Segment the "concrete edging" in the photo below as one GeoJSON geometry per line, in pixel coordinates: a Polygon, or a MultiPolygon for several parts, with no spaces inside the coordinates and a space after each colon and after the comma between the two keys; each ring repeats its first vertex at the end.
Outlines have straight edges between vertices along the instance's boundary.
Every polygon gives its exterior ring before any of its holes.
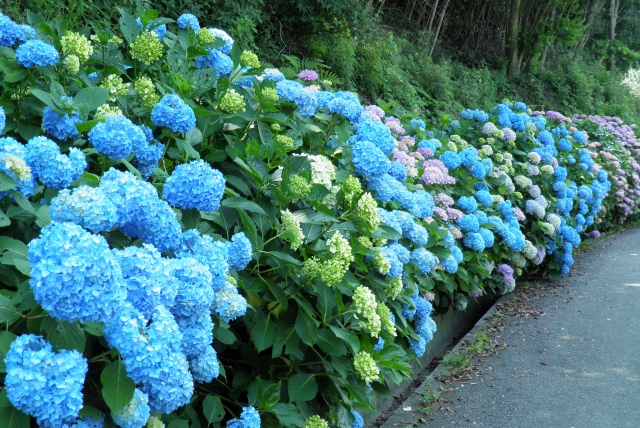
{"type": "MultiPolygon", "coordinates": [[[[390,396],[376,397],[371,404],[375,407],[376,411],[361,411],[362,415],[365,421],[365,426],[373,426],[378,417],[394,409],[394,400],[409,391],[409,396],[404,400],[409,401],[413,395],[409,389],[412,383],[426,375],[426,369],[433,359],[440,356],[456,337],[465,332],[478,316],[485,313],[478,323],[487,317],[487,310],[491,311],[495,307],[496,299],[485,296],[474,301],[470,300],[467,308],[464,312],[451,309],[443,314],[439,314],[433,317],[436,323],[437,329],[432,340],[427,345],[425,353],[418,361],[413,361],[411,364],[415,374],[398,386],[387,381],[390,391],[390,396]]],[[[401,411],[404,404],[396,409],[389,418],[394,417],[397,412],[401,411]]],[[[387,422],[382,426],[387,426],[387,422]]]]}
{"type": "MultiPolygon", "coordinates": [[[[397,407],[381,427],[382,428],[412,427],[422,415],[416,415],[417,410],[421,404],[421,397],[417,394],[410,394],[401,405],[397,407]]],[[[475,334],[481,332],[488,322],[488,319],[494,315],[500,303],[513,298],[514,294],[512,292],[502,296],[494,301],[492,305],[468,332],[465,336],[460,339],[454,347],[451,352],[459,351],[465,343],[469,343],[475,334]]],[[[422,390],[426,391],[432,383],[438,383],[435,379],[441,374],[444,369],[443,365],[439,364],[434,370],[415,390],[422,390]]],[[[450,341],[456,336],[452,334],[450,341]]],[[[365,426],[370,426],[368,422],[365,426]]],[[[443,346],[440,353],[444,350],[443,346]]]]}

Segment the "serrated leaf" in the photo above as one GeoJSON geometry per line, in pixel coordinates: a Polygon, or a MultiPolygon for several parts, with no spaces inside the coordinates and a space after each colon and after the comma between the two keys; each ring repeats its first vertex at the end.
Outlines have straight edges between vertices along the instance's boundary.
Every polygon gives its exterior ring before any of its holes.
{"type": "Polygon", "coordinates": [[[79,134],[89,131],[99,123],[103,122],[103,120],[97,119],[93,119],[95,120],[86,121],[75,125],[77,130],[79,134]]]}
{"type": "Polygon", "coordinates": [[[351,349],[354,355],[358,353],[360,349],[360,343],[358,338],[356,335],[341,327],[330,326],[331,329],[336,336],[340,339],[347,343],[351,349]]]}
{"type": "Polygon", "coordinates": [[[266,349],[272,345],[274,341],[276,328],[270,315],[266,315],[261,311],[256,318],[258,318],[251,332],[257,351],[260,352],[266,349]]]}
{"type": "Polygon", "coordinates": [[[296,259],[290,255],[286,253],[278,251],[268,251],[270,252],[265,252],[263,253],[271,255],[274,257],[285,262],[297,265],[301,265],[302,263],[300,260],[296,259]]]}
{"type": "Polygon", "coordinates": [[[224,418],[225,412],[224,408],[219,397],[210,395],[204,398],[202,405],[203,405],[203,414],[205,418],[209,423],[213,423],[221,421],[224,418]]]}
{"type": "Polygon", "coordinates": [[[47,205],[43,205],[37,210],[36,215],[36,224],[41,228],[42,228],[46,226],[52,222],[49,212],[49,206],[47,205]]]}
{"type": "Polygon", "coordinates": [[[94,336],[103,336],[104,334],[104,324],[101,322],[85,322],[82,326],[83,330],[90,334],[94,336]]]}
{"type": "Polygon", "coordinates": [[[176,141],[178,149],[183,153],[187,153],[188,157],[196,159],[200,159],[200,156],[198,152],[186,141],[181,139],[177,139],[176,141]]]}
{"type": "Polygon", "coordinates": [[[6,369],[5,360],[6,355],[9,350],[11,343],[16,339],[16,335],[8,331],[0,331],[0,373],[6,373],[6,369]]]}
{"type": "Polygon", "coordinates": [[[290,402],[300,402],[312,400],[316,395],[318,390],[318,386],[314,376],[310,374],[296,374],[291,377],[288,382],[288,390],[290,402]]]}
{"type": "Polygon", "coordinates": [[[51,317],[45,317],[42,321],[41,330],[44,331],[46,339],[52,344],[55,350],[63,349],[72,350],[78,350],[79,352],[83,352],[86,344],[86,338],[84,332],[77,322],[72,323],[55,319],[51,317]]]}
{"type": "Polygon", "coordinates": [[[128,377],[124,364],[120,360],[111,363],[105,367],[100,376],[100,379],[103,386],[102,391],[103,398],[110,410],[114,413],[119,411],[132,401],[135,389],[135,382],[128,377]]]}
{"type": "Polygon", "coordinates": [[[80,106],[84,106],[90,111],[96,110],[99,107],[104,104],[108,102],[109,91],[107,88],[95,87],[91,87],[87,88],[84,88],[79,91],[76,94],[73,100],[74,104],[80,106]]]}
{"type": "Polygon", "coordinates": [[[290,403],[278,403],[270,407],[272,411],[276,416],[283,427],[287,427],[294,426],[299,427],[303,427],[305,424],[305,420],[296,406],[290,403]]]}
{"type": "Polygon", "coordinates": [[[23,274],[28,277],[31,277],[31,271],[30,264],[28,260],[19,259],[15,259],[14,262],[14,266],[23,274]]]}
{"type": "Polygon", "coordinates": [[[266,212],[257,204],[244,198],[240,197],[230,197],[222,200],[221,205],[227,207],[240,209],[246,211],[254,212],[259,214],[266,215],[266,212]]]}
{"type": "Polygon", "coordinates": [[[56,110],[56,106],[50,93],[40,89],[32,89],[31,88],[30,93],[40,100],[46,105],[56,110]]]}
{"type": "Polygon", "coordinates": [[[303,310],[299,310],[297,316],[295,327],[296,332],[302,341],[307,345],[312,346],[316,343],[317,337],[317,327],[315,324],[303,310]]]}
{"type": "Polygon", "coordinates": [[[335,334],[329,329],[323,328],[318,331],[318,336],[317,345],[325,352],[330,355],[335,356],[342,356],[346,354],[347,350],[345,343],[337,338],[335,334]]]}
{"type": "Polygon", "coordinates": [[[13,306],[10,299],[4,295],[0,295],[0,323],[6,323],[11,324],[22,316],[13,306]]]}

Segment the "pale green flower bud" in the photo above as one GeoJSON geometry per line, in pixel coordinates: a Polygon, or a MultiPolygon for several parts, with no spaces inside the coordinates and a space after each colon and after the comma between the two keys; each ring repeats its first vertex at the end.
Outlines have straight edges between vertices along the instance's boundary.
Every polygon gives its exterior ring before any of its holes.
{"type": "Polygon", "coordinates": [[[131,45],[130,49],[131,57],[141,62],[146,65],[152,64],[163,56],[163,47],[156,33],[145,30],[141,33],[131,45]]]}
{"type": "Polygon", "coordinates": [[[79,58],[75,55],[68,55],[63,61],[63,65],[65,69],[70,75],[74,75],[79,71],[80,67],[80,62],[79,58]]]}
{"type": "Polygon", "coordinates": [[[244,97],[233,89],[231,89],[224,95],[220,101],[219,108],[224,113],[232,114],[245,111],[245,104],[244,97]]]}
{"type": "Polygon", "coordinates": [[[256,69],[261,67],[261,65],[259,60],[256,54],[250,51],[246,50],[241,54],[240,59],[240,61],[243,66],[252,68],[256,69]]]}
{"type": "Polygon", "coordinates": [[[380,371],[372,357],[367,353],[365,351],[361,351],[355,356],[354,361],[354,366],[356,371],[367,384],[379,378],[380,371]]]}
{"type": "Polygon", "coordinates": [[[140,76],[134,83],[134,88],[138,95],[140,103],[142,106],[148,109],[152,109],[156,105],[160,99],[160,96],[156,92],[155,87],[151,79],[145,76],[140,76]]]}
{"type": "Polygon", "coordinates": [[[75,55],[80,63],[85,63],[94,52],[90,41],[85,36],[75,32],[68,31],[61,39],[60,41],[62,48],[63,55],[75,55]]]}

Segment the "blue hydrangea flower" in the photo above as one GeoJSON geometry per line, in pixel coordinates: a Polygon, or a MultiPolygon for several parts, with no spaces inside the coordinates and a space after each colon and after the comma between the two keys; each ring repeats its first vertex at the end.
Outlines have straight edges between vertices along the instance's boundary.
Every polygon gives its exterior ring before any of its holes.
{"type": "Polygon", "coordinates": [[[60,154],[59,146],[54,142],[44,137],[34,137],[28,143],[26,147],[27,153],[25,159],[31,170],[33,176],[38,178],[42,184],[53,189],[61,189],[69,187],[73,181],[77,180],[82,174],[87,166],[85,155],[75,147],[70,148],[68,156],[60,154]]]}
{"type": "Polygon", "coordinates": [[[394,139],[388,127],[382,123],[371,120],[361,121],[357,126],[355,136],[357,141],[369,141],[373,143],[387,156],[393,154],[395,147],[394,139]]]}
{"type": "Polygon", "coordinates": [[[478,203],[476,199],[472,196],[463,196],[458,199],[457,203],[460,208],[465,212],[469,214],[477,210],[478,206],[478,203]]]}
{"type": "MultiPolygon", "coordinates": [[[[3,107],[1,105],[0,108],[0,135],[1,135],[6,125],[6,115],[3,107]]],[[[1,34],[1,29],[0,32],[1,34]]]]}
{"type": "Polygon", "coordinates": [[[212,286],[215,291],[225,285],[229,270],[229,262],[228,245],[220,241],[214,241],[209,235],[201,235],[195,228],[182,233],[181,244],[174,249],[174,253],[177,258],[193,257],[201,263],[209,267],[210,274],[212,275],[212,286]]]}
{"type": "Polygon", "coordinates": [[[318,105],[321,106],[321,94],[331,94],[327,100],[326,107],[333,113],[339,114],[345,117],[353,125],[357,125],[359,122],[364,110],[357,95],[351,92],[340,91],[333,93],[322,91],[315,95],[318,100],[318,105]]]}
{"type": "Polygon", "coordinates": [[[425,129],[426,127],[426,125],[424,121],[420,119],[411,119],[410,124],[415,127],[418,128],[425,129]]]}
{"type": "Polygon", "coordinates": [[[218,79],[221,76],[228,76],[233,70],[233,61],[229,56],[218,49],[208,49],[209,55],[196,57],[196,67],[200,69],[208,67],[216,70],[218,79]]]}
{"type": "Polygon", "coordinates": [[[48,106],[43,109],[43,120],[42,124],[45,131],[56,138],[63,141],[76,137],[79,135],[75,125],[82,122],[81,118],[75,113],[70,116],[66,112],[64,117],[48,106]]]}
{"type": "Polygon", "coordinates": [[[112,168],[102,176],[99,187],[117,208],[119,220],[118,225],[123,233],[134,238],[139,238],[143,241],[152,244],[161,251],[176,247],[180,241],[181,235],[181,227],[178,221],[176,214],[165,201],[159,199],[155,187],[149,183],[138,180],[134,175],[128,172],[121,172],[112,168]]]}
{"type": "Polygon", "coordinates": [[[53,221],[62,222],[71,222],[97,233],[111,230],[117,223],[118,219],[117,210],[115,206],[99,188],[94,188],[86,186],[81,186],[73,190],[73,194],[69,189],[64,189],[51,201],[50,210],[50,216],[53,221]]]}
{"type": "MultiPolygon", "coordinates": [[[[440,263],[446,273],[453,274],[457,272],[459,265],[459,264],[453,255],[451,255],[442,260],[440,260],[440,263]]],[[[451,248],[457,248],[455,246],[451,248]]]]}
{"type": "Polygon", "coordinates": [[[472,214],[464,214],[457,223],[461,230],[471,232],[477,232],[479,228],[479,224],[478,220],[476,216],[472,214]]]}
{"type": "Polygon", "coordinates": [[[134,158],[133,157],[134,164],[140,173],[141,177],[146,180],[153,175],[153,168],[157,168],[159,163],[163,156],[165,148],[165,144],[159,143],[153,144],[149,144],[142,149],[136,151],[134,158]]]}
{"type": "Polygon", "coordinates": [[[228,245],[228,260],[229,268],[233,270],[240,271],[244,269],[252,259],[253,251],[251,243],[244,233],[240,232],[233,235],[232,240],[228,245]]]}
{"type": "Polygon", "coordinates": [[[111,115],[106,118],[105,122],[98,123],[88,134],[88,138],[92,145],[101,153],[105,154],[115,160],[125,159],[132,153],[142,149],[147,146],[146,136],[140,127],[136,126],[127,118],[121,115],[111,115]]]}
{"type": "Polygon", "coordinates": [[[56,65],[59,60],[59,54],[54,47],[39,40],[29,40],[20,45],[16,51],[16,59],[19,64],[27,68],[31,68],[35,66],[39,66],[43,67],[56,65]]]}
{"type": "Polygon", "coordinates": [[[478,163],[478,154],[476,149],[472,147],[469,147],[462,150],[458,155],[460,159],[462,165],[466,167],[472,167],[473,165],[478,163]]]}
{"type": "Polygon", "coordinates": [[[76,350],[61,350],[55,354],[51,345],[40,336],[30,335],[21,335],[12,342],[5,358],[6,370],[6,377],[4,383],[9,401],[18,409],[36,418],[39,426],[45,428],[58,428],[71,419],[76,418],[83,406],[83,398],[82,391],[88,367],[86,359],[76,350]]]}
{"type": "Polygon", "coordinates": [[[354,417],[355,421],[352,425],[351,428],[363,428],[364,426],[364,420],[360,413],[355,410],[352,409],[351,412],[354,417]]]}
{"type": "Polygon", "coordinates": [[[258,412],[254,407],[248,406],[250,407],[244,407],[239,420],[234,418],[228,421],[226,427],[229,428],[260,428],[261,424],[260,417],[258,412]]]}
{"type": "Polygon", "coordinates": [[[177,20],[177,24],[180,29],[185,29],[190,28],[196,32],[200,29],[200,25],[196,16],[192,14],[186,13],[180,16],[177,20]]]}
{"type": "Polygon", "coordinates": [[[165,126],[176,132],[188,132],[195,127],[196,123],[195,115],[192,108],[176,95],[168,94],[163,97],[153,108],[151,114],[151,119],[156,126],[165,126]]]}
{"type": "Polygon", "coordinates": [[[567,176],[567,169],[563,167],[559,166],[556,166],[554,170],[554,174],[556,181],[562,182],[566,180],[567,176]]]}
{"type": "Polygon", "coordinates": [[[204,352],[189,361],[191,370],[194,380],[206,383],[210,382],[219,376],[219,362],[217,358],[217,354],[215,350],[211,345],[205,348],[204,352]]]}
{"type": "Polygon", "coordinates": [[[495,237],[494,233],[490,230],[484,228],[480,228],[478,232],[481,235],[484,242],[484,248],[489,248],[493,246],[495,241],[495,237]]]}
{"type": "Polygon", "coordinates": [[[429,217],[433,214],[435,205],[433,197],[431,194],[423,190],[417,190],[412,194],[413,198],[413,204],[409,209],[412,214],[418,218],[424,219],[429,217]]]}
{"type": "Polygon", "coordinates": [[[471,166],[470,171],[471,173],[475,178],[482,179],[487,175],[487,168],[486,168],[484,163],[478,162],[476,162],[471,166]]]}
{"type": "Polygon", "coordinates": [[[483,238],[481,234],[476,232],[466,233],[463,239],[463,244],[467,247],[472,249],[477,252],[482,252],[485,248],[485,243],[483,238]]]}
{"type": "Polygon", "coordinates": [[[19,36],[20,30],[19,25],[13,22],[8,16],[4,15],[0,11],[0,46],[8,47],[12,47],[19,40],[19,36]]]}
{"type": "Polygon", "coordinates": [[[261,81],[266,80],[276,82],[278,82],[286,79],[282,72],[275,68],[265,68],[264,73],[257,79],[261,81]]]}
{"type": "Polygon", "coordinates": [[[232,321],[242,316],[246,313],[247,307],[246,299],[239,294],[237,288],[232,284],[226,281],[225,285],[216,292],[215,299],[212,309],[218,316],[222,320],[226,322],[232,321]]]}
{"type": "Polygon", "coordinates": [[[486,207],[489,207],[493,205],[493,200],[491,194],[486,190],[480,190],[476,192],[475,197],[479,203],[486,207]]]}
{"type": "Polygon", "coordinates": [[[174,316],[182,334],[181,348],[186,357],[190,360],[202,355],[210,348],[213,340],[213,323],[211,315],[207,308],[194,315],[187,316],[175,315],[174,316]]]}
{"type": "Polygon", "coordinates": [[[96,82],[98,80],[99,76],[97,72],[93,72],[87,75],[88,78],[92,80],[90,81],[96,82]]]}
{"type": "Polygon", "coordinates": [[[124,304],[117,315],[105,323],[104,336],[109,346],[117,349],[122,357],[129,377],[133,380],[141,391],[148,395],[151,413],[170,413],[189,402],[194,390],[193,379],[189,371],[188,361],[181,351],[181,342],[182,338],[178,325],[170,312],[162,306],[157,307],[151,319],[146,318],[130,304],[124,304]]]}
{"type": "Polygon", "coordinates": [[[572,146],[570,141],[563,138],[558,141],[558,148],[562,151],[569,152],[572,150],[572,146]]]}
{"type": "Polygon", "coordinates": [[[162,258],[160,252],[151,245],[147,244],[140,247],[129,246],[123,250],[112,250],[121,269],[127,292],[126,300],[145,317],[151,317],[157,306],[173,307],[180,284],[173,275],[174,263],[169,259],[162,258]]]}
{"type": "Polygon", "coordinates": [[[230,37],[228,33],[223,30],[216,28],[209,28],[208,31],[215,37],[223,40],[226,43],[220,49],[222,52],[228,55],[230,54],[233,47],[234,41],[232,37],[230,37]]]}
{"type": "Polygon", "coordinates": [[[406,181],[408,173],[406,168],[401,163],[397,162],[390,162],[388,172],[389,176],[390,175],[400,182],[402,183],[406,181]]]}
{"type": "Polygon", "coordinates": [[[543,131],[538,134],[537,139],[540,143],[546,146],[550,146],[554,144],[554,138],[552,134],[548,131],[543,131]]]}
{"type": "Polygon", "coordinates": [[[352,162],[355,168],[355,172],[369,178],[377,177],[387,173],[390,167],[390,162],[387,156],[373,143],[369,141],[358,141],[353,146],[352,162]]]}
{"type": "Polygon", "coordinates": [[[28,254],[32,276],[29,282],[33,291],[35,300],[53,317],[70,322],[77,320],[98,322],[107,320],[116,312],[127,295],[120,267],[103,236],[90,234],[74,223],[52,223],[42,229],[40,237],[30,242],[28,254]]]}
{"type": "Polygon", "coordinates": [[[136,388],[131,402],[119,411],[112,414],[113,421],[121,428],[140,428],[145,425],[150,416],[150,409],[148,405],[148,395],[136,388]]]}
{"type": "Polygon", "coordinates": [[[583,133],[579,131],[575,131],[572,135],[575,140],[580,144],[584,144],[585,143],[587,138],[586,137],[583,133]]]}
{"type": "Polygon", "coordinates": [[[224,194],[225,180],[222,174],[217,170],[210,167],[209,164],[202,160],[198,160],[186,164],[182,164],[175,168],[172,174],[166,181],[163,190],[163,198],[172,205],[184,209],[189,209],[194,208],[206,212],[216,211],[220,206],[220,202],[224,194]]]}
{"type": "Polygon", "coordinates": [[[411,257],[412,261],[420,270],[423,274],[427,274],[434,268],[436,263],[436,259],[434,255],[430,252],[424,248],[417,248],[412,252],[411,257]]]}
{"type": "Polygon", "coordinates": [[[459,155],[455,152],[451,151],[446,151],[440,155],[439,160],[444,164],[446,168],[451,170],[455,169],[459,167],[461,163],[461,159],[459,155]]]}

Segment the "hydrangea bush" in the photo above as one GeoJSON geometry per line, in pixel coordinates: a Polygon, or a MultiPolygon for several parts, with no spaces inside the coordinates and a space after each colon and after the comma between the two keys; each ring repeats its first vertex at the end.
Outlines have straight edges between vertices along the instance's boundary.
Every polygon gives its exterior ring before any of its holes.
{"type": "Polygon", "coordinates": [[[491,111],[469,110],[434,125],[386,106],[363,106],[355,93],[334,90],[312,70],[302,70],[293,81],[240,47],[222,29],[202,28],[194,14],[167,20],[151,9],[135,17],[122,9],[119,34],[69,32],[30,13],[30,27],[0,16],[0,68],[4,73],[0,103],[0,278],[2,282],[0,351],[6,375],[0,424],[12,418],[26,427],[32,417],[42,426],[148,427],[215,426],[364,427],[361,410],[373,410],[372,400],[413,375],[411,362],[423,355],[437,328],[431,314],[466,307],[469,298],[510,292],[523,272],[541,269],[566,274],[571,270],[573,249],[586,237],[638,213],[638,150],[633,130],[582,117],[571,119],[557,112],[530,111],[524,103],[501,102],[491,111]]]}

